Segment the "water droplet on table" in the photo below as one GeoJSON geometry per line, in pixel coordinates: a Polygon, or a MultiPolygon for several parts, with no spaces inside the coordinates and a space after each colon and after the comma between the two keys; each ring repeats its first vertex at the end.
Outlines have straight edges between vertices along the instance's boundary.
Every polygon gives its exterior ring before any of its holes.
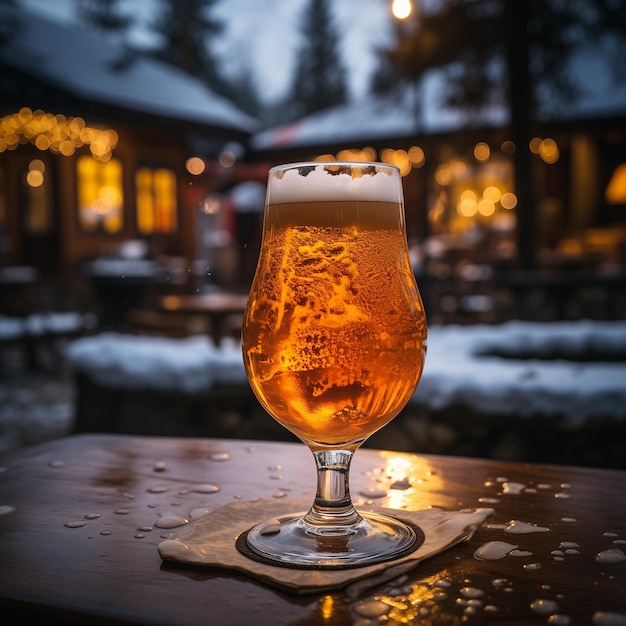
{"type": "Polygon", "coordinates": [[[537,613],[542,614],[550,614],[554,613],[559,610],[559,606],[557,602],[553,600],[545,599],[537,599],[530,603],[530,609],[537,613]]]}
{"type": "Polygon", "coordinates": [[[212,453],[209,457],[210,460],[218,462],[226,461],[230,460],[231,456],[228,452],[215,452],[217,453],[212,453]]]}
{"type": "Polygon", "coordinates": [[[612,612],[600,611],[596,611],[593,616],[593,624],[596,626],[626,626],[626,614],[612,612]]]}
{"type": "Polygon", "coordinates": [[[202,484],[194,486],[193,491],[195,492],[208,494],[209,493],[216,493],[220,491],[220,489],[217,485],[211,484],[202,484]]]}
{"type": "Polygon", "coordinates": [[[371,488],[367,489],[359,492],[359,495],[369,498],[382,498],[388,495],[385,489],[371,488]]]}
{"type": "Polygon", "coordinates": [[[178,527],[187,524],[188,520],[174,512],[164,512],[155,523],[154,526],[160,528],[165,529],[169,529],[178,527]]]}
{"type": "Polygon", "coordinates": [[[511,556],[518,557],[531,556],[532,552],[531,551],[521,550],[513,550],[509,553],[511,556]]]}
{"type": "Polygon", "coordinates": [[[550,615],[547,621],[549,624],[557,626],[568,626],[571,622],[571,618],[567,615],[555,613],[555,614],[550,615]]]}
{"type": "Polygon", "coordinates": [[[484,504],[495,504],[499,502],[499,499],[497,498],[482,497],[478,499],[478,502],[484,504]]]}
{"type": "Polygon", "coordinates": [[[480,589],[472,587],[464,587],[459,590],[460,595],[466,598],[478,598],[484,596],[484,591],[480,589]]]}
{"type": "Polygon", "coordinates": [[[549,531],[549,528],[543,527],[528,523],[517,520],[511,520],[506,527],[505,532],[512,534],[523,534],[541,532],[545,532],[549,531]]]}
{"type": "Polygon", "coordinates": [[[487,561],[492,560],[498,560],[503,558],[512,550],[517,548],[518,546],[510,543],[499,541],[491,541],[478,548],[474,553],[474,557],[479,560],[483,560],[487,561]]]}
{"type": "Polygon", "coordinates": [[[87,523],[83,521],[74,521],[72,522],[67,522],[63,525],[68,528],[78,528],[83,527],[87,525],[87,523]]]}
{"type": "Polygon", "coordinates": [[[15,511],[15,507],[14,507],[10,505],[3,505],[1,506],[0,507],[0,516],[8,514],[14,511],[15,511]]]}
{"type": "Polygon", "coordinates": [[[620,549],[616,548],[612,548],[598,553],[595,559],[597,562],[604,563],[618,563],[626,561],[626,556],[624,552],[620,549]]]}
{"type": "Polygon", "coordinates": [[[149,493],[164,493],[169,491],[169,488],[165,486],[155,486],[147,489],[148,494],[149,493]]]}
{"type": "Polygon", "coordinates": [[[503,493],[509,495],[518,495],[523,492],[527,485],[521,483],[513,482],[503,482],[503,493]]]}

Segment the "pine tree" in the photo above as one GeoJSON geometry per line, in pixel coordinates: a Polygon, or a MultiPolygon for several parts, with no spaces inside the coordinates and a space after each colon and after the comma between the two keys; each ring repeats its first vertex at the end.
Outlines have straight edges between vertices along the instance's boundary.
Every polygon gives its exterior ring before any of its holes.
{"type": "Polygon", "coordinates": [[[223,23],[213,17],[211,13],[217,0],[159,0],[161,5],[160,13],[152,26],[155,32],[161,36],[163,43],[153,52],[156,57],[202,80],[215,92],[224,95],[229,95],[229,86],[219,70],[218,61],[212,52],[211,45],[214,40],[223,31],[223,23]]]}
{"type": "Polygon", "coordinates": [[[338,48],[339,38],[333,23],[328,0],[310,0],[305,10],[301,29],[303,43],[298,53],[297,62],[289,98],[292,104],[293,116],[297,117],[310,114],[319,110],[346,102],[348,95],[346,72],[341,60],[338,48]]]}
{"type": "Polygon", "coordinates": [[[79,19],[107,35],[116,34],[125,34],[132,25],[134,20],[130,15],[121,13],[118,4],[118,0],[75,0],[76,2],[79,19]]]}
{"type": "Polygon", "coordinates": [[[230,80],[226,94],[233,103],[240,109],[255,117],[260,116],[263,107],[260,98],[254,74],[249,65],[243,65],[240,70],[234,78],[230,80]]]}
{"type": "MultiPolygon", "coordinates": [[[[598,41],[600,30],[605,29],[611,36],[603,39],[622,53],[613,55],[615,71],[624,73],[623,55],[626,48],[626,5],[616,0],[580,0],[576,2],[562,2],[554,0],[449,0],[436,6],[430,13],[423,12],[410,28],[402,29],[394,46],[382,52],[381,69],[375,76],[374,86],[385,87],[384,72],[390,65],[398,79],[410,82],[419,81],[430,69],[438,68],[446,84],[445,100],[447,104],[461,108],[477,110],[488,106],[495,100],[508,102],[511,116],[511,137],[516,146],[527,146],[537,107],[537,92],[550,93],[554,107],[559,101],[568,102],[577,96],[577,85],[565,71],[571,55],[584,42],[598,41]]],[[[517,149],[513,158],[516,185],[518,226],[517,232],[518,262],[521,269],[532,270],[536,265],[536,203],[532,195],[534,189],[530,156],[527,150],[517,149]]]]}
{"type": "MultiPolygon", "coordinates": [[[[0,47],[8,44],[20,35],[20,31],[23,27],[19,19],[13,15],[8,16],[3,16],[3,18],[0,22],[0,47]]],[[[4,7],[13,7],[17,6],[16,0],[0,0],[0,9],[4,7]]]]}

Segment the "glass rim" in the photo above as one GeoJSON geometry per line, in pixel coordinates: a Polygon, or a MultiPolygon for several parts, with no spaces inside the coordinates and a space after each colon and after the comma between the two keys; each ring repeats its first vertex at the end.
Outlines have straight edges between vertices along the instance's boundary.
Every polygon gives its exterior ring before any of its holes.
{"type": "Polygon", "coordinates": [[[361,161],[339,160],[333,161],[298,161],[274,165],[269,169],[268,174],[278,171],[290,169],[296,169],[304,167],[331,166],[368,168],[369,167],[382,168],[394,170],[400,174],[400,168],[395,165],[383,162],[361,161]]]}

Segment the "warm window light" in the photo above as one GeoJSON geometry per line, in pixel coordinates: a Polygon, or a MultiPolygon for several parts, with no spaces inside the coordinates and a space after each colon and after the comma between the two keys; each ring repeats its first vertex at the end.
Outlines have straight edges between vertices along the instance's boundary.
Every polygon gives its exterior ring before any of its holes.
{"type": "Polygon", "coordinates": [[[78,158],[76,163],[79,212],[79,222],[84,231],[94,233],[100,230],[110,234],[119,233],[123,227],[123,187],[122,166],[119,160],[112,158],[104,163],[90,156],[84,155],[78,158]]]}
{"type": "Polygon", "coordinates": [[[174,232],[177,227],[177,212],[176,179],[175,174],[172,170],[165,168],[154,169],[143,167],[138,169],[135,175],[136,197],[136,222],[138,230],[143,234],[166,233],[174,232]]]}
{"type": "Polygon", "coordinates": [[[626,163],[622,163],[616,168],[609,182],[605,191],[605,199],[607,203],[613,205],[626,204],[626,163]]]}
{"type": "Polygon", "coordinates": [[[392,5],[392,13],[395,18],[402,20],[408,18],[411,13],[412,9],[410,0],[393,0],[392,5]]]}

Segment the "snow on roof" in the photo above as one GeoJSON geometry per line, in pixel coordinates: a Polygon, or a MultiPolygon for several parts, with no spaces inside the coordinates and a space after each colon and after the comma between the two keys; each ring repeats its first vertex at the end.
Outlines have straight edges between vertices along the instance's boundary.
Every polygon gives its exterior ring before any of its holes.
{"type": "MultiPolygon", "coordinates": [[[[504,416],[562,416],[576,424],[599,416],[626,420],[626,322],[585,321],[538,323],[513,321],[498,325],[454,326],[434,326],[429,329],[428,350],[424,373],[411,402],[433,410],[462,406],[480,413],[504,416]],[[591,349],[615,358],[614,362],[582,362],[591,349]],[[518,359],[489,356],[493,351],[505,354],[525,353],[532,358],[518,359]]],[[[69,345],[67,354],[70,365],[102,385],[124,389],[133,388],[192,393],[208,391],[216,384],[247,384],[240,347],[234,341],[216,348],[207,337],[199,336],[181,340],[105,333],[76,340],[69,345]]]]}
{"type": "Polygon", "coordinates": [[[44,79],[80,98],[175,119],[245,132],[253,132],[259,127],[257,122],[226,99],[214,93],[200,81],[171,66],[146,57],[138,57],[127,64],[119,63],[125,51],[100,38],[94,33],[51,21],[22,9],[0,6],[0,20],[17,19],[20,27],[12,37],[0,47],[0,61],[33,76],[44,79]]]}
{"type": "MultiPolygon", "coordinates": [[[[501,127],[509,122],[510,117],[507,103],[493,103],[479,112],[457,109],[443,104],[445,78],[440,70],[432,70],[426,74],[419,90],[412,87],[382,96],[369,96],[352,103],[326,109],[283,126],[259,132],[252,138],[251,147],[260,151],[281,148],[293,148],[356,143],[361,146],[376,140],[452,132],[471,127],[501,127]]],[[[596,50],[580,52],[571,59],[570,65],[581,92],[577,98],[568,99],[567,103],[557,102],[551,94],[540,91],[539,117],[543,121],[576,119],[626,114],[626,82],[615,83],[611,80],[605,58],[596,50]]]]}
{"type": "Polygon", "coordinates": [[[258,150],[283,147],[297,147],[392,138],[418,134],[431,134],[441,132],[450,132],[469,125],[499,126],[508,122],[508,111],[503,106],[492,106],[480,113],[469,113],[441,106],[440,102],[441,90],[440,76],[432,72],[427,75],[419,92],[412,89],[399,90],[395,93],[383,96],[369,96],[357,102],[326,109],[281,127],[262,131],[252,138],[252,147],[258,150]]]}

